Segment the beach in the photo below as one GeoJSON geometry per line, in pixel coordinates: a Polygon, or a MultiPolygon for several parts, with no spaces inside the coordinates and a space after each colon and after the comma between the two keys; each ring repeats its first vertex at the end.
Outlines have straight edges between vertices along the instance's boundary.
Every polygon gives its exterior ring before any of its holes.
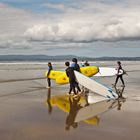
{"type": "MultiPolygon", "coordinates": [[[[52,106],[52,110],[50,114],[47,102],[48,96],[48,90],[46,87],[46,80],[44,74],[47,69],[47,62],[30,62],[0,63],[0,140],[40,140],[47,140],[51,139],[52,140],[65,139],[70,140],[74,139],[81,140],[79,139],[98,140],[106,139],[121,140],[140,140],[140,134],[139,132],[140,128],[140,65],[140,61],[122,61],[123,68],[127,71],[128,75],[124,75],[124,78],[126,85],[124,89],[123,96],[127,99],[122,105],[120,110],[115,108],[103,113],[98,116],[100,120],[98,124],[90,124],[83,121],[78,122],[78,126],[76,129],[72,128],[69,131],[65,130],[65,125],[67,113],[62,110],[57,106],[52,106]]],[[[69,89],[69,85],[56,85],[53,80],[51,91],[51,98],[60,95],[66,95],[69,89]]],[[[98,81],[111,88],[115,80],[115,76],[113,77],[97,77],[94,79],[98,81]]],[[[91,65],[96,65],[100,67],[116,67],[116,61],[98,61],[96,62],[90,62],[91,65]]],[[[64,62],[53,62],[54,69],[61,70],[65,70],[64,62]]],[[[118,88],[121,88],[120,83],[118,83],[118,88]]]]}

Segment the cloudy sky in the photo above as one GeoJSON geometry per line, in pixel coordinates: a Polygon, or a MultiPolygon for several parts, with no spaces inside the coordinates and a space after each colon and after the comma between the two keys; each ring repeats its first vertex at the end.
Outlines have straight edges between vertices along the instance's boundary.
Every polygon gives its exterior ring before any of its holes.
{"type": "Polygon", "coordinates": [[[0,0],[0,55],[7,54],[35,54],[58,55],[62,55],[71,54],[81,56],[99,57],[104,56],[128,56],[132,57],[136,56],[140,56],[140,0],[0,0]]]}

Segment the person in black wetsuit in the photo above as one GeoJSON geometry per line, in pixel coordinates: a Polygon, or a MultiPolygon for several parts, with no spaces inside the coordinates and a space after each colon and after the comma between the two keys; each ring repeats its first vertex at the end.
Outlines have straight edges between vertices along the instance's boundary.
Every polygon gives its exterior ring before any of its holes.
{"type": "Polygon", "coordinates": [[[50,80],[49,75],[50,73],[52,69],[53,71],[53,68],[51,62],[48,62],[48,71],[47,76],[48,88],[52,87],[51,86],[51,78],[50,80]]]}
{"type": "MultiPolygon", "coordinates": [[[[73,64],[72,62],[71,66],[73,69],[74,70],[79,71],[77,72],[81,72],[80,69],[80,65],[79,67],[78,60],[75,58],[72,59],[73,64]]],[[[79,86],[78,81],[76,86],[79,93],[80,91],[81,93],[81,90],[79,86]]]]}
{"type": "Polygon", "coordinates": [[[84,64],[86,66],[90,66],[90,65],[87,60],[84,64]]]}
{"type": "Polygon", "coordinates": [[[71,63],[67,62],[65,63],[66,67],[67,65],[66,74],[69,78],[70,88],[69,93],[70,95],[73,89],[74,94],[78,94],[77,93],[75,89],[76,86],[77,88],[78,84],[76,80],[76,79],[73,68],[69,66],[71,65],[69,64],[71,63]]]}
{"type": "Polygon", "coordinates": [[[120,70],[123,70],[121,64],[121,62],[119,61],[117,62],[118,66],[117,71],[117,75],[114,86],[116,86],[117,83],[119,78],[121,79],[123,85],[121,85],[125,87],[125,84],[123,78],[123,73],[121,74],[119,74],[120,70]]]}

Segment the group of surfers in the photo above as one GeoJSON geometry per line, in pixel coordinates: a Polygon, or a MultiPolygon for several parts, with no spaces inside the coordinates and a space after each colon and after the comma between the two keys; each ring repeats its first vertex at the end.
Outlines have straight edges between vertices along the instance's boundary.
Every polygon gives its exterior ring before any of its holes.
{"type": "MultiPolygon", "coordinates": [[[[70,127],[77,128],[79,123],[75,122],[75,118],[78,111],[79,110],[82,108],[81,104],[79,103],[80,99],[81,96],[76,96],[79,95],[81,92],[81,90],[75,76],[74,71],[74,70],[80,72],[80,67],[76,58],[74,58],[73,57],[72,62],[71,66],[69,61],[65,62],[66,70],[65,68],[66,74],[69,78],[70,87],[69,91],[69,95],[71,95],[72,92],[72,90],[76,97],[77,98],[71,98],[71,96],[70,96],[69,97],[70,109],[68,114],[66,118],[66,124],[65,128],[66,130],[70,130],[70,127]]],[[[123,74],[119,74],[119,70],[123,70],[120,61],[118,61],[117,64],[118,64],[116,77],[115,84],[112,85],[115,87],[116,93],[120,96],[118,97],[122,98],[122,94],[125,86],[123,78],[123,74]],[[123,85],[121,86],[123,87],[122,91],[118,90],[116,87],[117,83],[119,79],[121,80],[123,85]]],[[[48,84],[48,91],[50,91],[51,83],[51,78],[50,80],[49,75],[51,71],[52,69],[53,71],[53,67],[51,63],[52,62],[48,62],[48,72],[47,76],[48,84]]],[[[47,100],[49,107],[49,113],[51,113],[52,109],[52,107],[50,103],[50,94],[48,94],[48,100],[47,100]]],[[[82,61],[81,65],[82,67],[87,66],[89,66],[89,64],[86,60],[85,62],[82,61]]],[[[118,102],[118,108],[116,109],[120,110],[122,105],[121,101],[119,99],[118,102]]],[[[88,104],[88,101],[87,100],[85,106],[89,105],[88,104]]],[[[86,96],[85,99],[87,99],[86,96]]],[[[96,117],[99,119],[97,116],[96,117]]]]}
{"type": "MultiPolygon", "coordinates": [[[[74,70],[80,72],[80,66],[79,66],[77,58],[73,58],[72,61],[72,62],[71,66],[69,61],[65,62],[66,70],[65,69],[67,77],[69,77],[69,81],[70,85],[69,94],[73,93],[72,92],[72,90],[75,95],[76,95],[81,92],[81,90],[75,76],[74,71],[74,70]]],[[[123,73],[121,74],[120,75],[119,71],[124,69],[122,68],[121,63],[120,61],[119,61],[117,61],[117,66],[118,64],[116,77],[115,84],[112,85],[114,86],[115,88],[119,79],[120,79],[122,83],[122,86],[125,87],[125,84],[123,78],[123,73]]],[[[48,75],[47,73],[48,88],[52,87],[51,86],[51,78],[50,80],[49,75],[51,71],[52,69],[53,71],[53,67],[51,63],[51,62],[48,62],[48,75]]],[[[82,67],[87,66],[91,65],[87,62],[89,61],[82,61],[81,65],[82,67]]]]}

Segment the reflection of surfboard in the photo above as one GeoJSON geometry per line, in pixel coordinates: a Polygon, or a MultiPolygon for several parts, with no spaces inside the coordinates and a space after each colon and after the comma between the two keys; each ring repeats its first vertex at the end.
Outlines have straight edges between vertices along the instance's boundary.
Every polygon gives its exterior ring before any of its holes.
{"type": "MultiPolygon", "coordinates": [[[[52,106],[56,106],[63,111],[69,113],[70,109],[69,96],[67,95],[60,95],[58,96],[53,96],[50,100],[50,102],[52,106]]],[[[97,116],[89,119],[84,120],[86,123],[93,124],[95,125],[99,123],[99,119],[97,116]]],[[[81,96],[80,103],[86,102],[84,101],[86,100],[82,97],[81,96]]],[[[47,105],[47,102],[46,103],[47,105]]]]}
{"type": "Polygon", "coordinates": [[[92,93],[88,93],[88,95],[87,99],[89,104],[91,104],[105,100],[105,99],[107,99],[102,96],[100,96],[96,94],[92,93]]]}
{"type": "Polygon", "coordinates": [[[105,101],[98,102],[85,107],[80,109],[77,114],[75,120],[75,122],[83,121],[84,120],[89,119],[102,113],[110,109],[111,109],[115,108],[118,104],[117,101],[109,100],[111,101],[103,100],[105,101]]]}
{"type": "MultiPolygon", "coordinates": [[[[62,71],[58,71],[52,70],[49,75],[49,79],[50,78],[57,81],[55,82],[58,84],[65,84],[69,83],[69,79],[66,74],[66,72],[62,71]]],[[[98,67],[94,66],[88,66],[86,67],[81,67],[80,69],[82,74],[86,75],[86,76],[90,77],[96,74],[96,72],[97,74],[99,70],[98,67]]],[[[47,76],[47,72],[46,71],[45,76],[47,76]]]]}
{"type": "MultiPolygon", "coordinates": [[[[99,67],[99,72],[93,76],[115,76],[118,72],[115,68],[103,67],[99,67]]],[[[125,73],[123,72],[125,71],[121,70],[119,71],[119,75],[121,75],[125,73]]]]}
{"type": "Polygon", "coordinates": [[[79,83],[80,84],[85,87],[98,94],[107,98],[113,98],[113,99],[118,97],[118,95],[114,92],[113,91],[113,90],[99,83],[94,80],[90,79],[89,77],[85,76],[82,74],[76,71],[74,71],[75,73],[76,78],[79,83]]]}

